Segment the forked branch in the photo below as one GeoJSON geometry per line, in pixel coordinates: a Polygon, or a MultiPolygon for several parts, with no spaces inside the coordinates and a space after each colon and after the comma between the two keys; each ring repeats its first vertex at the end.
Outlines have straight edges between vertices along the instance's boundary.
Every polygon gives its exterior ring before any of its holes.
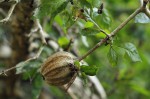
{"type": "MultiPolygon", "coordinates": [[[[9,10],[7,15],[4,19],[0,20],[1,23],[3,23],[7,22],[10,18],[16,6],[19,1],[20,0],[12,0],[13,3],[12,4],[9,10]]],[[[2,1],[2,2],[5,1],[5,0],[2,1]]],[[[1,3],[1,0],[0,2],[1,3]]]]}
{"type": "Polygon", "coordinates": [[[137,9],[123,22],[115,29],[113,29],[115,30],[111,32],[110,35],[101,40],[99,41],[101,42],[99,42],[92,48],[84,55],[80,57],[79,58],[78,60],[80,61],[84,59],[98,48],[109,40],[111,40],[109,39],[113,37],[125,26],[126,26],[127,23],[131,20],[138,14],[141,12],[143,12],[147,15],[146,13],[150,14],[149,13],[148,11],[147,13],[146,6],[149,1],[150,0],[143,0],[143,6],[142,6],[137,9]]]}

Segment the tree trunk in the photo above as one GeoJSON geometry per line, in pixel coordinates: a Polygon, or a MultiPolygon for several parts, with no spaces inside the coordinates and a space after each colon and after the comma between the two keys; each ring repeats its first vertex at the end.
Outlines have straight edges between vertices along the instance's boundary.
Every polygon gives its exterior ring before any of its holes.
{"type": "MultiPolygon", "coordinates": [[[[10,21],[5,24],[8,28],[7,31],[9,31],[8,35],[9,34],[11,38],[9,38],[10,44],[11,50],[12,48],[12,53],[10,59],[8,60],[7,61],[5,65],[8,67],[6,68],[11,68],[11,67],[16,65],[18,63],[27,59],[28,57],[29,52],[28,51],[29,46],[27,34],[29,34],[32,27],[34,23],[32,19],[31,18],[33,14],[33,12],[35,8],[34,4],[34,0],[21,0],[16,6],[12,16],[11,17],[10,21]]],[[[16,70],[11,70],[13,71],[8,72],[8,76],[3,78],[0,82],[2,83],[3,87],[2,92],[0,92],[0,95],[1,99],[21,99],[21,97],[18,92],[16,87],[17,87],[16,83],[20,81],[19,80],[20,75],[15,75],[16,70]]],[[[7,8],[6,5],[2,8],[7,8]]]]}

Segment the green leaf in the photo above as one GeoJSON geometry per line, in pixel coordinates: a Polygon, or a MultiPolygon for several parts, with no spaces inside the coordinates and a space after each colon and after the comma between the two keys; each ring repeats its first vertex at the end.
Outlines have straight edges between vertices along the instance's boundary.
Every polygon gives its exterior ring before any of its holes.
{"type": "Polygon", "coordinates": [[[109,26],[111,22],[111,21],[110,17],[107,16],[103,16],[103,21],[109,26]]]}
{"type": "Polygon", "coordinates": [[[50,1],[49,3],[49,0],[41,0],[41,2],[40,7],[34,15],[35,17],[40,18],[41,18],[50,14],[51,12],[50,6],[52,5],[50,1]]]}
{"type": "Polygon", "coordinates": [[[131,43],[126,43],[124,49],[125,47],[126,51],[127,54],[133,62],[141,61],[141,59],[135,46],[131,43]]]}
{"type": "Polygon", "coordinates": [[[84,27],[87,28],[93,27],[95,25],[91,22],[89,21],[85,23],[84,27]]]}
{"type": "Polygon", "coordinates": [[[83,81],[85,86],[86,84],[87,86],[87,75],[83,72],[81,72],[81,78],[83,81]]]}
{"type": "Polygon", "coordinates": [[[16,65],[17,69],[16,67],[16,74],[18,74],[29,71],[33,69],[38,68],[40,67],[42,63],[40,61],[36,60],[31,60],[33,61],[25,62],[21,62],[16,65]]]}
{"type": "Polygon", "coordinates": [[[26,72],[22,73],[22,78],[23,80],[27,80],[30,79],[31,80],[33,76],[37,73],[37,68],[33,69],[32,69],[26,72]]]}
{"type": "Polygon", "coordinates": [[[81,36],[82,41],[85,46],[88,47],[89,47],[89,42],[88,44],[87,37],[85,36],[81,36]]]}
{"type": "Polygon", "coordinates": [[[115,50],[111,47],[110,48],[110,49],[107,56],[108,56],[109,62],[110,62],[112,66],[116,66],[118,61],[118,55],[115,50]]]}
{"type": "MultiPolygon", "coordinates": [[[[66,1],[62,3],[51,15],[51,21],[53,21],[53,20],[57,14],[63,11],[66,7],[68,3],[68,1],[66,1]]],[[[50,21],[50,23],[51,23],[51,22],[50,21]]]]}
{"type": "Polygon", "coordinates": [[[96,75],[97,71],[98,71],[98,67],[96,66],[89,66],[84,65],[80,66],[80,71],[86,73],[84,74],[92,76],[96,75]]]}
{"type": "Polygon", "coordinates": [[[60,37],[58,40],[58,44],[63,48],[65,48],[63,49],[67,48],[70,41],[68,38],[64,37],[60,37]]]}
{"type": "Polygon", "coordinates": [[[32,93],[32,99],[38,99],[39,98],[42,87],[42,82],[43,82],[42,78],[40,74],[36,74],[36,76],[32,82],[32,91],[31,89],[32,93]]]}
{"type": "Polygon", "coordinates": [[[150,96],[150,91],[145,88],[142,86],[135,84],[131,84],[131,88],[136,91],[146,96],[150,96]]]}
{"type": "Polygon", "coordinates": [[[105,30],[109,29],[110,25],[111,26],[112,21],[108,11],[105,9],[103,9],[103,13],[100,15],[98,14],[96,8],[94,11],[93,9],[92,16],[91,15],[88,19],[91,20],[92,19],[99,27],[103,29],[107,29],[105,30]],[[90,19],[90,18],[91,18],[91,19],[90,19]]]}
{"type": "Polygon", "coordinates": [[[57,14],[63,11],[66,7],[69,2],[69,0],[65,1],[67,0],[50,0],[52,1],[46,0],[41,0],[41,3],[40,8],[37,14],[36,16],[35,14],[36,17],[41,18],[45,16],[50,15],[51,19],[52,22],[53,20],[57,14]]]}
{"type": "Polygon", "coordinates": [[[91,4],[88,2],[86,1],[88,0],[79,0],[80,3],[82,7],[86,7],[85,6],[88,8],[92,8],[91,4]]]}
{"type": "Polygon", "coordinates": [[[100,33],[100,31],[96,29],[92,28],[85,28],[81,30],[81,35],[86,36],[93,36],[99,33],[100,33]]]}
{"type": "Polygon", "coordinates": [[[49,90],[50,90],[51,95],[55,96],[55,99],[70,99],[70,98],[68,98],[68,96],[66,95],[66,93],[59,88],[58,86],[49,86],[49,90]],[[64,97],[66,97],[64,98],[64,97]],[[62,98],[63,97],[63,98],[62,98]]]}
{"type": "Polygon", "coordinates": [[[150,21],[149,17],[146,16],[145,13],[139,13],[135,18],[135,23],[150,23],[150,21]]]}
{"type": "Polygon", "coordinates": [[[80,69],[80,62],[76,60],[74,63],[76,67],[80,69]]]}
{"type": "Polygon", "coordinates": [[[86,0],[94,7],[99,7],[100,6],[101,0],[86,0]]]}

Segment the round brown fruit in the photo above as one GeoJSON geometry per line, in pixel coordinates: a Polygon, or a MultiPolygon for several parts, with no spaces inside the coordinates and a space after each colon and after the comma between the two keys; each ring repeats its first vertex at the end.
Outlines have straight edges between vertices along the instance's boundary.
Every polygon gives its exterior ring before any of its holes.
{"type": "Polygon", "coordinates": [[[75,65],[74,64],[74,59],[75,57],[70,53],[62,51],[63,52],[58,52],[49,57],[43,64],[41,67],[41,74],[42,74],[44,79],[48,84],[58,86],[62,86],[66,84],[69,84],[70,82],[75,76],[77,72],[77,69],[75,65]]]}

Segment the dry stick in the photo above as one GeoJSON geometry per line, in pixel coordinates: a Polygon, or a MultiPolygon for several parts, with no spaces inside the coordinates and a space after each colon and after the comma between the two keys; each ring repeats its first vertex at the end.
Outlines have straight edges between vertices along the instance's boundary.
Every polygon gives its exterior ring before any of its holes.
{"type": "Polygon", "coordinates": [[[147,5],[149,2],[150,4],[150,0],[143,0],[143,4],[142,2],[143,6],[142,4],[143,7],[142,12],[146,14],[149,18],[150,20],[150,10],[147,5]]]}
{"type": "Polygon", "coordinates": [[[150,11],[147,9],[146,8],[144,12],[149,18],[150,20],[150,11]]]}
{"type": "Polygon", "coordinates": [[[2,0],[1,2],[0,0],[0,3],[5,1],[6,0],[2,0]]]}
{"type": "Polygon", "coordinates": [[[146,14],[149,18],[150,20],[150,8],[149,10],[148,6],[146,6],[149,1],[150,4],[150,0],[140,0],[141,6],[143,6],[142,12],[146,14]]]}
{"type": "Polygon", "coordinates": [[[99,47],[106,42],[108,41],[106,40],[110,40],[109,39],[117,34],[129,21],[133,19],[136,15],[142,11],[143,7],[141,7],[136,10],[134,11],[136,12],[134,12],[123,22],[113,31],[110,33],[110,35],[103,39],[99,42],[91,49],[84,55],[77,60],[80,61],[84,59],[94,51],[99,47]]]}
{"type": "Polygon", "coordinates": [[[11,7],[9,11],[8,10],[8,14],[4,19],[0,20],[0,22],[5,23],[3,22],[7,22],[10,18],[10,17],[12,14],[14,10],[16,5],[17,5],[18,1],[15,1],[15,3],[11,5],[11,7]]]}
{"type": "MultiPolygon", "coordinates": [[[[26,63],[32,60],[36,60],[40,55],[43,49],[43,47],[42,45],[38,52],[35,56],[24,61],[19,63],[13,67],[7,69],[0,72],[0,75],[4,75],[7,76],[6,72],[7,72],[20,67],[20,64],[25,64],[26,63]]],[[[23,66],[24,65],[22,65],[22,66],[23,66]]]]}
{"type": "Polygon", "coordinates": [[[67,46],[64,50],[65,51],[69,51],[72,43],[73,43],[73,38],[71,38],[68,45],[67,46]]]}
{"type": "Polygon", "coordinates": [[[45,34],[41,25],[39,19],[37,19],[36,18],[35,23],[38,28],[39,34],[40,32],[42,42],[43,44],[47,44],[44,34],[45,34]]]}

